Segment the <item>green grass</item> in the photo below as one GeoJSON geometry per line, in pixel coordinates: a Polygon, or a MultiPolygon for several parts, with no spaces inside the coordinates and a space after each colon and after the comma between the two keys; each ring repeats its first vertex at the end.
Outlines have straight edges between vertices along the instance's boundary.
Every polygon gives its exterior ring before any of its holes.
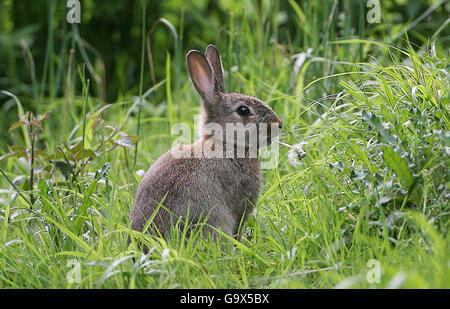
{"type": "MultiPolygon", "coordinates": [[[[307,155],[296,168],[287,161],[287,149],[281,148],[276,169],[263,170],[264,184],[256,210],[246,226],[241,239],[224,238],[220,243],[179,232],[168,240],[131,231],[128,216],[141,175],[171,144],[170,128],[173,123],[186,122],[194,129],[194,118],[199,112],[199,100],[188,78],[180,50],[206,47],[208,42],[199,39],[195,46],[182,46],[173,26],[171,30],[177,45],[175,57],[153,48],[153,53],[164,53],[166,78],[155,85],[140,85],[112,104],[105,104],[101,98],[87,94],[89,86],[99,87],[95,79],[89,81],[81,60],[72,66],[66,97],[55,97],[38,111],[52,110],[51,117],[33,125],[25,122],[9,132],[11,143],[0,148],[0,288],[326,288],[341,287],[366,288],[450,288],[449,195],[449,98],[448,51],[443,40],[424,41],[421,48],[412,45],[406,35],[401,43],[393,44],[347,35],[338,39],[333,31],[326,31],[327,38],[321,41],[320,30],[334,28],[333,24],[325,18],[318,29],[307,29],[292,39],[294,43],[273,44],[271,38],[276,32],[276,14],[263,15],[261,11],[230,18],[227,32],[216,44],[222,52],[228,88],[260,97],[271,105],[285,123],[280,140],[293,145],[305,140],[307,155]],[[302,39],[314,49],[298,72],[294,70],[292,53],[305,52],[294,45],[302,39]],[[33,189],[29,180],[32,139],[28,134],[30,127],[37,131],[33,189]],[[373,258],[381,265],[380,283],[372,283],[367,280],[373,258]],[[72,259],[80,263],[80,283],[69,283],[66,277],[73,268],[72,259]],[[147,256],[138,250],[135,239],[145,242],[150,250],[147,256]],[[31,206],[31,191],[36,202],[31,206]],[[126,242],[131,233],[133,244],[126,242]],[[371,57],[359,58],[369,52],[371,57]]],[[[305,20],[321,13],[320,4],[298,7],[292,2],[300,25],[306,22],[313,28],[319,25],[305,20]]],[[[50,55],[44,66],[51,76],[57,69],[50,55]]],[[[10,96],[20,115],[24,115],[20,97],[10,96]]],[[[45,101],[44,93],[39,93],[39,102],[45,101]]],[[[331,11],[333,6],[323,2],[331,11]]]]}

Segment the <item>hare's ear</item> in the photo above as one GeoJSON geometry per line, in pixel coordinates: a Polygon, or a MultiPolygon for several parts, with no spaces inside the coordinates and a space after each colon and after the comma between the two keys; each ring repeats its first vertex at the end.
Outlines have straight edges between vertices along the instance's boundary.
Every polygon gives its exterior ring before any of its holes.
{"type": "Polygon", "coordinates": [[[196,50],[190,50],[187,55],[187,65],[190,76],[195,88],[204,101],[207,103],[212,101],[215,93],[215,86],[213,73],[211,68],[206,58],[200,51],[196,50]]]}
{"type": "Polygon", "coordinates": [[[220,91],[221,92],[225,92],[223,68],[221,58],[219,51],[216,46],[215,46],[211,44],[207,46],[205,53],[206,57],[208,60],[212,68],[215,80],[220,91]]]}

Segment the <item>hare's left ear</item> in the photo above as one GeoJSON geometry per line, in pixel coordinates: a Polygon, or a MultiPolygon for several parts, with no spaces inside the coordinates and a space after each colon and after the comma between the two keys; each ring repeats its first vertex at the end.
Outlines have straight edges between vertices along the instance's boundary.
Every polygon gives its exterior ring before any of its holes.
{"type": "Polygon", "coordinates": [[[214,96],[217,92],[215,85],[213,73],[209,63],[205,56],[199,51],[195,50],[191,50],[187,55],[187,65],[190,76],[192,81],[195,88],[202,98],[205,103],[208,104],[213,103],[214,99],[214,96]]]}
{"type": "Polygon", "coordinates": [[[220,92],[224,93],[226,92],[224,84],[224,75],[222,63],[219,51],[216,46],[215,46],[211,44],[207,46],[205,53],[206,57],[208,60],[213,71],[215,81],[220,91],[220,92]]]}

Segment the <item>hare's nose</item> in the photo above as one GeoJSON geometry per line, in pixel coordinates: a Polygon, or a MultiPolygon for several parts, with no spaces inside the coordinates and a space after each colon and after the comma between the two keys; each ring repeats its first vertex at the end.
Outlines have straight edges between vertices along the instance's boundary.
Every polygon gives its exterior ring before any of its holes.
{"type": "Polygon", "coordinates": [[[281,129],[282,127],[282,121],[279,117],[275,116],[275,119],[271,121],[270,122],[271,125],[274,124],[278,123],[279,128],[281,129]]]}
{"type": "Polygon", "coordinates": [[[283,124],[281,119],[277,117],[276,116],[276,121],[274,122],[278,122],[279,126],[280,130],[281,129],[283,124]]]}

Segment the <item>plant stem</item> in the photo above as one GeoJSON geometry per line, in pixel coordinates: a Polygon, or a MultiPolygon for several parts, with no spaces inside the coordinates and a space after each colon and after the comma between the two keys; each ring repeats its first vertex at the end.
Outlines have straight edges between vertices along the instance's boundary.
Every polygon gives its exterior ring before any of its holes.
{"type": "Polygon", "coordinates": [[[30,197],[31,205],[34,205],[35,200],[34,197],[33,193],[34,181],[34,168],[35,142],[35,134],[32,124],[31,126],[31,121],[32,113],[30,112],[28,116],[28,126],[29,134],[31,142],[30,166],[30,182],[29,180],[30,188],[30,197]]]}
{"type": "Polygon", "coordinates": [[[34,130],[32,130],[31,137],[31,162],[30,167],[31,165],[30,172],[30,199],[32,204],[34,204],[35,201],[33,193],[34,179],[34,168],[35,148],[35,135],[34,130]]]}
{"type": "Polygon", "coordinates": [[[293,146],[289,144],[276,140],[274,140],[275,142],[281,145],[291,148],[293,148],[293,146]]]}
{"type": "Polygon", "coordinates": [[[0,171],[7,180],[15,190],[30,206],[31,209],[33,205],[32,204],[21,192],[17,187],[10,179],[5,173],[1,167],[0,166],[0,171]]]}
{"type": "Polygon", "coordinates": [[[85,101],[83,107],[83,119],[82,138],[82,147],[81,152],[82,150],[81,167],[81,175],[83,175],[83,172],[85,164],[84,160],[85,150],[85,141],[86,123],[87,105],[88,101],[89,91],[90,80],[88,78],[87,80],[85,92],[85,101]]]}
{"type": "MultiPolygon", "coordinates": [[[[141,56],[140,73],[139,96],[138,118],[137,127],[137,134],[136,134],[139,138],[140,134],[141,119],[142,97],[143,88],[144,66],[145,44],[145,36],[146,38],[145,32],[146,26],[145,28],[146,6],[146,1],[144,0],[142,2],[143,9],[142,12],[142,35],[141,56]]],[[[137,159],[137,154],[138,150],[139,140],[136,143],[135,150],[133,166],[133,171],[135,170],[137,159]]]]}

